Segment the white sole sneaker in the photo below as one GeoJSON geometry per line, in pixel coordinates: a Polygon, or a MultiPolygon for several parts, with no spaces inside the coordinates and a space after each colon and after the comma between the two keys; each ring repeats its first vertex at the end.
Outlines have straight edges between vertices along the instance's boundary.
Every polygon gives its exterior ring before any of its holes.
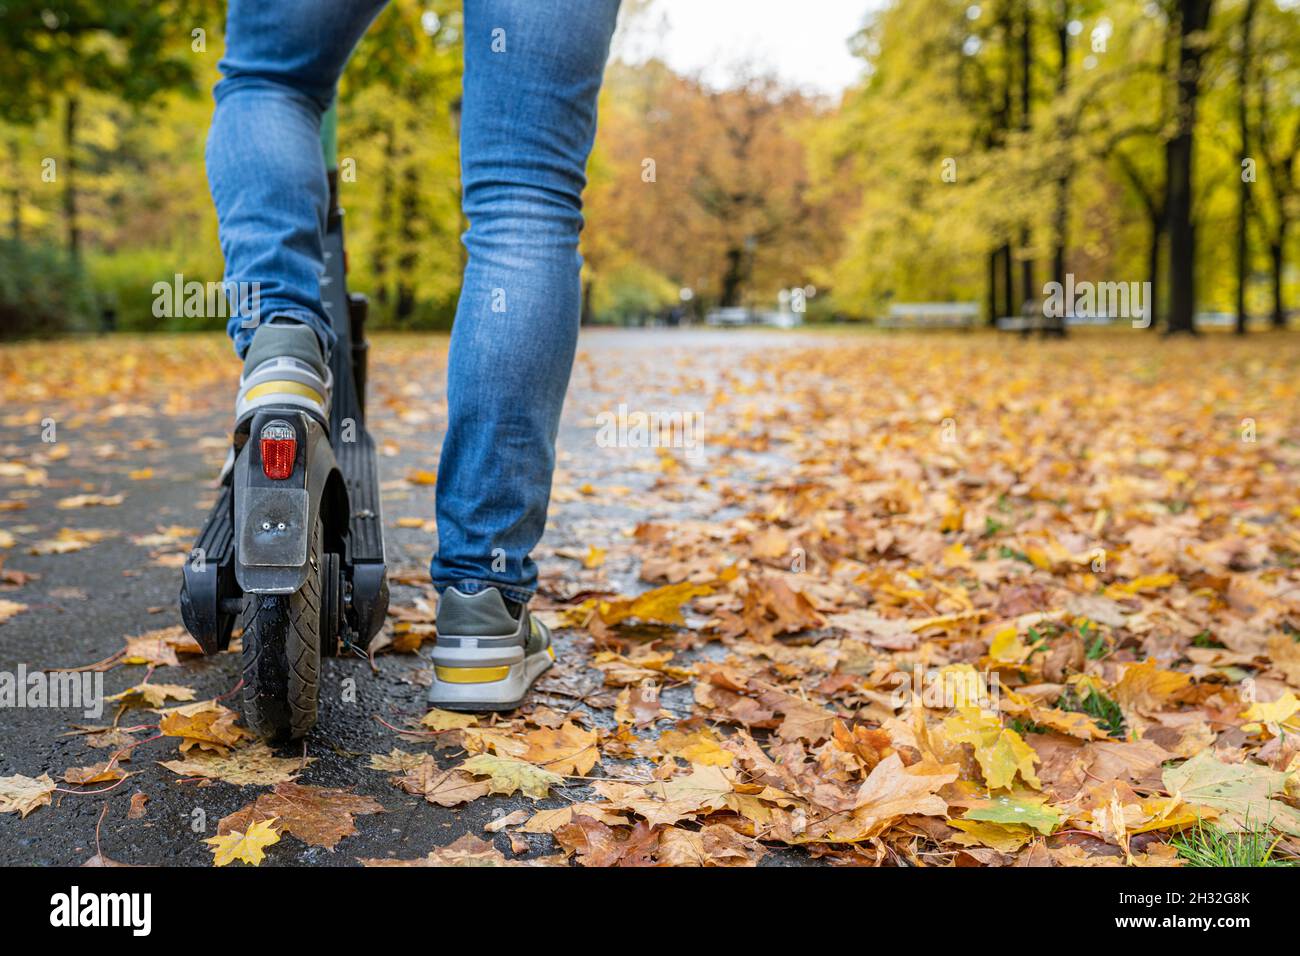
{"type": "Polygon", "coordinates": [[[433,681],[428,692],[428,702],[433,706],[453,711],[490,712],[514,710],[522,704],[535,681],[552,666],[555,660],[553,647],[549,646],[515,663],[489,666],[459,666],[435,663],[433,681]]]}

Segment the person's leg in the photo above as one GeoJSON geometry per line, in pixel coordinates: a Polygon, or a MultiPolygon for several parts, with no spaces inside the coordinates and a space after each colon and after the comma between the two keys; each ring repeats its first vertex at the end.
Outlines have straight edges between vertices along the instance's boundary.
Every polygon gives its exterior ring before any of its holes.
{"type": "Polygon", "coordinates": [[[464,0],[465,67],[462,130],[462,177],[465,212],[471,226],[464,238],[469,256],[451,339],[448,384],[449,419],[437,482],[438,551],[430,564],[434,585],[471,594],[496,586],[511,600],[525,603],[536,588],[537,570],[529,555],[544,531],[555,457],[554,446],[575,350],[580,314],[578,237],[582,226],[581,195],[596,124],[596,106],[619,0],[464,0]]]}
{"type": "Polygon", "coordinates": [[[216,105],[206,149],[209,184],[216,208],[227,283],[257,283],[259,308],[252,321],[236,314],[227,326],[239,356],[245,356],[256,330],[256,320],[280,316],[303,322],[315,331],[326,354],[334,338],[319,297],[329,188],[319,142],[320,118],[333,99],[336,82],[353,48],[386,0],[229,0],[225,54],[219,65],[223,78],[214,89],[216,105]]]}

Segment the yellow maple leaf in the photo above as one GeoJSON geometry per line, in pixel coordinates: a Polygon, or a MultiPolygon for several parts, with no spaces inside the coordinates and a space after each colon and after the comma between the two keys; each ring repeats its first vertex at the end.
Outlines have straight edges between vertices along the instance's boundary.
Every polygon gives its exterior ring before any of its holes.
{"type": "Polygon", "coordinates": [[[1269,702],[1256,702],[1240,715],[1252,721],[1241,728],[1248,733],[1262,733],[1266,724],[1294,726],[1296,722],[1291,720],[1300,710],[1300,701],[1293,692],[1289,691],[1276,700],[1269,702]]]}
{"type": "Polygon", "coordinates": [[[542,727],[523,736],[529,747],[521,756],[523,760],[557,773],[584,776],[591,770],[599,757],[596,732],[584,729],[571,721],[567,721],[557,729],[542,727]]]}
{"type": "Polygon", "coordinates": [[[689,582],[679,582],[650,590],[634,598],[600,602],[597,609],[603,623],[611,625],[630,619],[667,624],[684,624],[681,607],[695,597],[711,594],[714,590],[709,585],[693,584],[689,582]]]}
{"type": "Polygon", "coordinates": [[[1176,694],[1191,684],[1191,678],[1188,674],[1160,669],[1153,658],[1141,663],[1128,665],[1113,690],[1113,697],[1125,710],[1156,711],[1164,708],[1176,694]]]}
{"type": "Polygon", "coordinates": [[[944,732],[952,742],[971,744],[986,783],[991,789],[1010,788],[1017,774],[1027,783],[1037,789],[1041,789],[1041,783],[1035,774],[1034,765],[1039,759],[1033,749],[1013,730],[1002,727],[998,717],[985,713],[974,707],[960,707],[957,715],[944,720],[944,732]]]}
{"type": "Polygon", "coordinates": [[[962,845],[983,845],[1005,853],[1015,852],[1033,839],[1034,833],[1026,826],[1014,824],[1005,825],[975,820],[958,819],[949,821],[948,826],[962,832],[960,836],[953,837],[950,841],[962,845]]]}
{"type": "Polygon", "coordinates": [[[944,548],[941,557],[943,565],[948,568],[969,568],[971,564],[971,554],[963,542],[955,542],[944,548]]]}
{"type": "Polygon", "coordinates": [[[550,786],[564,783],[561,775],[516,758],[485,754],[479,754],[463,762],[458,768],[476,776],[488,776],[491,792],[509,796],[518,791],[537,800],[548,796],[550,786]]]}
{"type": "Polygon", "coordinates": [[[207,839],[203,841],[212,847],[214,865],[220,867],[237,860],[256,866],[263,862],[265,848],[279,841],[280,833],[275,827],[276,817],[250,825],[246,832],[233,831],[227,834],[207,839]]]}
{"type": "Polygon", "coordinates": [[[475,715],[467,713],[459,713],[436,708],[432,708],[420,721],[421,725],[434,731],[441,731],[473,727],[477,725],[478,719],[475,715]]]}
{"type": "Polygon", "coordinates": [[[1019,664],[1025,662],[1033,652],[1036,647],[1024,643],[1019,637],[1016,626],[1009,626],[997,632],[990,643],[989,657],[998,662],[1005,663],[1019,664]]]}
{"type": "Polygon", "coordinates": [[[1106,596],[1113,598],[1130,597],[1145,591],[1161,590],[1172,586],[1178,582],[1178,575],[1171,573],[1139,576],[1126,583],[1115,583],[1106,588],[1106,596]]]}
{"type": "Polygon", "coordinates": [[[702,728],[691,733],[671,729],[664,732],[659,739],[659,745],[662,752],[667,755],[682,758],[693,764],[712,766],[730,766],[736,757],[733,753],[721,747],[719,739],[707,728],[702,728]]]}

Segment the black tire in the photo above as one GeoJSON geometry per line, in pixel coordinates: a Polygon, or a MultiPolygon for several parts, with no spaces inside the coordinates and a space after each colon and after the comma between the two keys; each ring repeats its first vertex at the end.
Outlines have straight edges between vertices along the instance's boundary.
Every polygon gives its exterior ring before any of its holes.
{"type": "Polygon", "coordinates": [[[245,594],[242,617],[243,707],[246,722],[253,731],[269,741],[303,738],[316,723],[321,666],[322,527],[318,520],[313,534],[307,576],[300,590],[290,595],[245,594]]]}

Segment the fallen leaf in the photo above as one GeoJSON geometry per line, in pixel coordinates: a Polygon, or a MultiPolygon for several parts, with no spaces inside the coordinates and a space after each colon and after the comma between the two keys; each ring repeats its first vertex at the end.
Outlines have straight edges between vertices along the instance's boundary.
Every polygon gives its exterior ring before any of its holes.
{"type": "Polygon", "coordinates": [[[274,826],[275,820],[264,820],[252,824],[246,832],[234,831],[204,840],[212,847],[214,865],[220,867],[237,860],[257,867],[263,861],[265,848],[278,842],[281,836],[274,826]]]}
{"type": "Polygon", "coordinates": [[[562,784],[565,779],[559,774],[520,759],[489,754],[479,754],[468,759],[457,768],[475,776],[488,776],[490,792],[508,796],[518,792],[535,799],[547,797],[551,786],[562,784]]]}
{"type": "Polygon", "coordinates": [[[197,752],[179,760],[160,761],[161,765],[184,777],[195,776],[219,780],[239,786],[270,786],[293,781],[302,770],[317,758],[277,758],[269,747],[259,741],[247,747],[228,754],[197,752]]]}
{"type": "Polygon", "coordinates": [[[357,832],[354,823],[355,815],[381,813],[383,806],[372,799],[345,790],[315,787],[290,782],[276,785],[272,792],[260,795],[255,801],[218,822],[218,837],[233,832],[251,832],[251,825],[265,821],[274,821],[280,831],[290,833],[308,844],[332,851],[340,840],[357,832]]]}
{"type": "Polygon", "coordinates": [[[1300,811],[1276,799],[1285,793],[1291,773],[1278,772],[1254,763],[1228,764],[1218,759],[1212,752],[1204,751],[1179,766],[1165,770],[1163,777],[1165,788],[1190,804],[1207,806],[1219,811],[1218,823],[1228,829],[1235,830],[1247,828],[1272,827],[1300,837],[1300,811]]]}
{"type": "Polygon", "coordinates": [[[51,795],[56,788],[56,783],[44,772],[39,778],[32,778],[21,775],[14,775],[0,778],[0,813],[18,812],[20,818],[25,817],[37,808],[51,804],[51,795]]]}

